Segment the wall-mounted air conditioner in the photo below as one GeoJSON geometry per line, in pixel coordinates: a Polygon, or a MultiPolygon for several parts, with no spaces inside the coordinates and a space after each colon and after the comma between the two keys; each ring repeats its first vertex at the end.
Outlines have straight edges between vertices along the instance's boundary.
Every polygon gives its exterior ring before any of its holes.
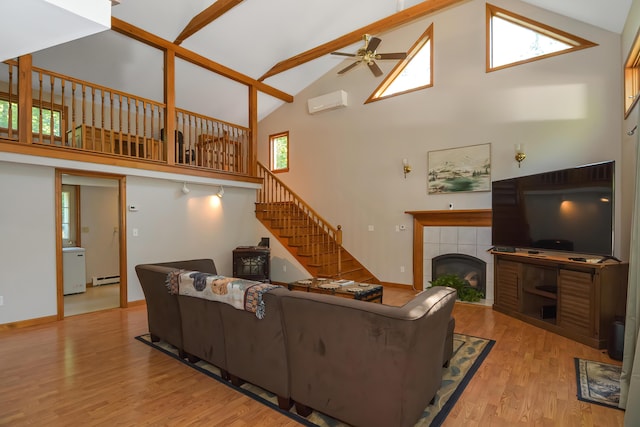
{"type": "Polygon", "coordinates": [[[324,111],[345,107],[347,106],[347,93],[343,90],[339,90],[334,92],[333,92],[310,99],[308,101],[308,108],[309,114],[314,114],[319,112],[324,111]]]}

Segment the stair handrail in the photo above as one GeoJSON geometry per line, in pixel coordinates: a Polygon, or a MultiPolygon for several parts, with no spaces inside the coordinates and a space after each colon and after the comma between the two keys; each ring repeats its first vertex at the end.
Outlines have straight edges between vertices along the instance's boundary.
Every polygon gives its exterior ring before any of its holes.
{"type": "Polygon", "coordinates": [[[338,273],[340,275],[342,238],[342,226],[334,227],[310,206],[297,194],[273,173],[261,163],[257,161],[258,177],[263,179],[263,187],[257,191],[257,203],[264,203],[292,202],[292,203],[306,213],[309,217],[320,229],[324,230],[337,246],[337,257],[338,273]],[[285,192],[274,192],[272,186],[273,181],[277,183],[279,188],[285,192]]]}
{"type": "MultiPolygon", "coordinates": [[[[341,226],[334,227],[320,215],[298,195],[273,173],[260,162],[258,162],[258,171],[259,169],[258,177],[263,178],[262,172],[263,173],[270,176],[274,180],[278,182],[280,186],[284,188],[293,198],[296,205],[302,206],[313,214],[319,221],[318,225],[321,225],[332,231],[337,236],[339,236],[338,244],[342,245],[342,233],[341,226]]],[[[258,203],[268,203],[269,201],[264,198],[265,194],[264,187],[263,185],[263,189],[258,191],[258,203]]],[[[272,202],[276,202],[279,200],[272,200],[272,202]]]]}

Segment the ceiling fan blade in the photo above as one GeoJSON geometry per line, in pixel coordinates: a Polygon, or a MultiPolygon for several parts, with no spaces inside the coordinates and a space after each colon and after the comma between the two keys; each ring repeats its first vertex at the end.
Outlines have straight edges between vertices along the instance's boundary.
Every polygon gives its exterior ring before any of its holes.
{"type": "Polygon", "coordinates": [[[355,67],[360,63],[360,61],[356,61],[343,69],[339,71],[338,70],[338,74],[342,74],[345,73],[355,67]]]}
{"type": "Polygon", "coordinates": [[[397,60],[404,59],[407,57],[407,53],[401,52],[397,52],[399,53],[387,53],[377,54],[376,56],[376,60],[380,59],[381,60],[397,60]]]}
{"type": "Polygon", "coordinates": [[[373,52],[375,52],[377,48],[380,44],[382,40],[376,37],[372,37],[369,41],[369,42],[365,49],[368,51],[373,52]]]}
{"type": "Polygon", "coordinates": [[[352,53],[336,52],[331,52],[332,55],[346,56],[350,57],[354,57],[357,55],[352,53]]]}
{"type": "Polygon", "coordinates": [[[375,77],[378,77],[382,75],[383,73],[379,66],[374,62],[372,61],[367,64],[370,70],[371,70],[375,77]]]}

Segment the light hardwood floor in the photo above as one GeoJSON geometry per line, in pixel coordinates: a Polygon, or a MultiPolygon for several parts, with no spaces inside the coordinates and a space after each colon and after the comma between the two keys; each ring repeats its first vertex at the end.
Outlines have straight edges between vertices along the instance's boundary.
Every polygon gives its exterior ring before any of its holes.
{"type": "MultiPolygon", "coordinates": [[[[289,426],[300,425],[285,416],[201,374],[154,349],[134,340],[135,336],[147,332],[145,305],[126,309],[117,309],[75,316],[53,323],[14,330],[0,331],[0,426],[44,425],[53,426],[185,426],[289,426]]],[[[454,309],[456,332],[495,339],[495,346],[458,401],[445,422],[446,426],[622,426],[623,411],[577,401],[573,357],[616,363],[604,353],[493,311],[490,307],[457,303],[454,309]]],[[[399,305],[411,298],[414,293],[394,288],[385,288],[385,304],[399,305]]]]}

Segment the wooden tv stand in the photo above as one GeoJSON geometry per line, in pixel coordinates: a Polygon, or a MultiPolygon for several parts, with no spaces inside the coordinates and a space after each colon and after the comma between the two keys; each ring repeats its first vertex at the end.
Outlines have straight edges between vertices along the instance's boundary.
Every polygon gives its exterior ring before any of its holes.
{"type": "Polygon", "coordinates": [[[501,252],[494,252],[494,278],[495,298],[493,309],[558,334],[598,349],[606,348],[610,326],[617,316],[624,316],[626,307],[628,264],[609,260],[602,263],[594,262],[597,257],[588,255],[541,253],[535,255],[518,251],[513,253],[501,252]],[[568,257],[584,257],[588,261],[572,261],[568,257]]]}

